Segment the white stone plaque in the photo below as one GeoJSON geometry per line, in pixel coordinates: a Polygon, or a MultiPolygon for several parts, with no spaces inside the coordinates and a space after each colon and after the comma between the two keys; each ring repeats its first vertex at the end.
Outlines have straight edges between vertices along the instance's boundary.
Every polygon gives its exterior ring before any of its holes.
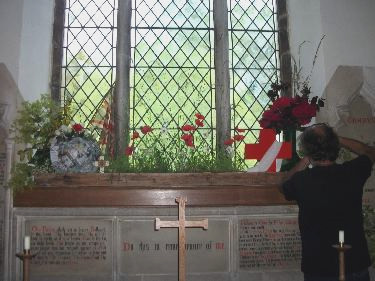
{"type": "MultiPolygon", "coordinates": [[[[170,274],[177,273],[178,267],[178,233],[177,229],[169,228],[162,228],[156,232],[153,219],[147,219],[145,220],[126,220],[120,221],[119,227],[120,235],[120,244],[117,248],[121,249],[120,254],[119,270],[121,275],[150,274],[170,274]]],[[[208,220],[208,230],[204,230],[200,228],[186,228],[186,273],[209,272],[225,272],[229,270],[229,220],[209,219],[208,220]]],[[[176,218],[168,217],[160,217],[161,220],[173,220],[176,218]]],[[[188,220],[198,220],[203,218],[195,218],[189,217],[188,220]]]]}
{"type": "Polygon", "coordinates": [[[301,257],[301,243],[297,217],[279,217],[248,217],[239,219],[238,227],[239,231],[239,270],[246,270],[255,271],[264,270],[274,270],[299,269],[301,257]]]}
{"type": "Polygon", "coordinates": [[[112,220],[98,219],[76,219],[57,218],[53,219],[34,219],[26,220],[25,225],[25,233],[31,237],[31,249],[32,253],[37,253],[36,257],[32,259],[30,268],[31,270],[31,280],[101,280],[105,281],[112,280],[112,220]]]}

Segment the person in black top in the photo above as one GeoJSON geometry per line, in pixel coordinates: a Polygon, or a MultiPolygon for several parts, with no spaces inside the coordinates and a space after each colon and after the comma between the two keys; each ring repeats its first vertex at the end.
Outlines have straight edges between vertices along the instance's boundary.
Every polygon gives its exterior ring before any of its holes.
{"type": "Polygon", "coordinates": [[[369,281],[368,268],[371,264],[363,226],[362,203],[363,187],[372,170],[372,165],[375,160],[375,148],[355,140],[337,136],[331,127],[324,124],[317,124],[305,129],[300,138],[300,148],[304,156],[294,168],[288,172],[280,189],[287,200],[295,200],[300,208],[298,217],[302,243],[302,256],[301,269],[304,274],[304,281],[337,281],[339,268],[338,261],[338,251],[331,246],[338,243],[340,229],[345,232],[345,243],[353,247],[345,253],[346,281],[369,281]],[[339,154],[340,146],[348,149],[359,156],[353,160],[340,164],[334,163],[339,154]]]}

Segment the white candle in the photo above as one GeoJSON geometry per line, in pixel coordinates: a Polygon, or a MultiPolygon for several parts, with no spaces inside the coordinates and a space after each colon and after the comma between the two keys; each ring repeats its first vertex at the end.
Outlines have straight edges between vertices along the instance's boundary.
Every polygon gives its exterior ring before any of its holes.
{"type": "Polygon", "coordinates": [[[341,230],[339,232],[339,243],[344,243],[344,232],[345,231],[341,230]]]}
{"type": "Polygon", "coordinates": [[[26,250],[30,250],[30,236],[25,236],[24,241],[24,249],[26,250]]]}

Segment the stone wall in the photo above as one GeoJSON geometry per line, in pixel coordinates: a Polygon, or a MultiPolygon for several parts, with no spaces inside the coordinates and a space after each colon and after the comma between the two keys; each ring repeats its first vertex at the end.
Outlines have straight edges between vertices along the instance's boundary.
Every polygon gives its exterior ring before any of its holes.
{"type": "MultiPolygon", "coordinates": [[[[177,280],[178,240],[177,229],[162,228],[155,231],[155,218],[166,220],[177,220],[177,206],[166,208],[98,208],[15,208],[14,213],[14,232],[13,247],[19,253],[23,248],[23,236],[30,235],[32,252],[39,252],[31,265],[31,281],[79,281],[108,281],[112,280],[153,281],[162,281],[177,280]]],[[[261,281],[282,280],[295,281],[303,279],[300,270],[300,243],[297,219],[297,206],[275,206],[266,207],[186,208],[186,220],[195,220],[208,219],[208,229],[190,228],[186,230],[186,263],[187,281],[230,281],[254,280],[261,281]]],[[[21,265],[18,259],[14,265],[14,280],[21,280],[21,265]]]]}
{"type": "Polygon", "coordinates": [[[3,234],[4,229],[3,224],[4,226],[4,196],[5,166],[6,155],[4,149],[5,151],[4,146],[2,142],[2,140],[0,140],[0,276],[3,276],[3,263],[4,265],[3,259],[3,255],[4,247],[3,249],[4,239],[4,232],[3,234]]]}

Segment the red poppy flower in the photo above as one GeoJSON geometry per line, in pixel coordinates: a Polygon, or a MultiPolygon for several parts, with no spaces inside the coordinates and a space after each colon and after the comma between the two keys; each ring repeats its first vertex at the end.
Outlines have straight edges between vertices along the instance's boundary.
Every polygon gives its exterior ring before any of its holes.
{"type": "Polygon", "coordinates": [[[129,156],[133,154],[134,150],[134,147],[133,146],[129,146],[127,147],[126,147],[125,151],[125,155],[129,156]]]}
{"type": "Polygon", "coordinates": [[[245,137],[246,136],[240,135],[234,135],[233,137],[234,141],[242,141],[245,137]]]}
{"type": "Polygon", "coordinates": [[[230,138],[231,139],[228,139],[224,141],[224,145],[226,145],[230,146],[234,143],[234,139],[230,138]]]}
{"type": "Polygon", "coordinates": [[[184,140],[185,144],[190,147],[194,147],[194,138],[192,134],[183,134],[181,137],[182,140],[184,140]]]}
{"type": "Polygon", "coordinates": [[[79,133],[83,131],[84,129],[84,128],[81,124],[77,123],[73,125],[72,128],[76,133],[79,133]]]}
{"type": "Polygon", "coordinates": [[[132,137],[131,138],[132,140],[136,139],[140,137],[139,133],[136,131],[134,131],[132,137]]]}
{"type": "Polygon", "coordinates": [[[235,127],[235,131],[239,132],[237,133],[241,133],[245,132],[245,129],[240,129],[237,127],[235,127]]]}
{"type": "Polygon", "coordinates": [[[198,127],[203,127],[204,125],[205,124],[201,121],[203,120],[197,119],[196,118],[195,123],[198,127]]]}
{"type": "Polygon", "coordinates": [[[196,113],[195,116],[197,119],[204,120],[205,118],[202,114],[198,113],[196,113]]]}
{"type": "Polygon", "coordinates": [[[192,140],[188,141],[186,141],[185,144],[189,147],[195,147],[195,146],[192,140]]]}
{"type": "Polygon", "coordinates": [[[143,126],[140,128],[142,133],[145,135],[150,132],[152,132],[152,130],[153,130],[150,126],[147,125],[143,126]]]}
{"type": "Polygon", "coordinates": [[[181,138],[181,139],[185,141],[185,143],[189,142],[193,142],[194,138],[192,134],[183,134],[181,138]]]}
{"type": "Polygon", "coordinates": [[[187,124],[184,125],[180,128],[184,131],[194,131],[196,128],[194,126],[187,124]]]}

